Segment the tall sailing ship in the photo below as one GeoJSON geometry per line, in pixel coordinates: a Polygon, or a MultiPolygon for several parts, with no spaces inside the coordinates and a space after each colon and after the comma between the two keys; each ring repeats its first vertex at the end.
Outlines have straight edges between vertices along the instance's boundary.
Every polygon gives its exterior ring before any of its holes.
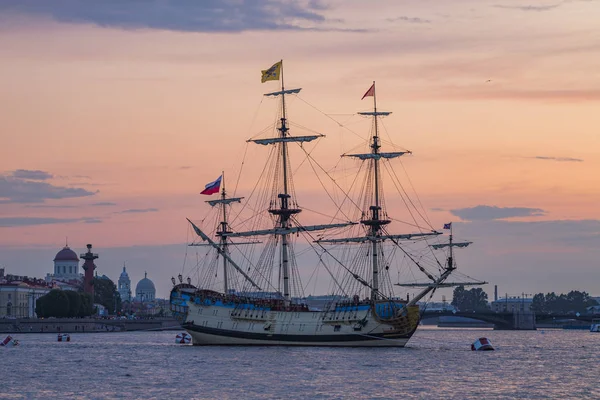
{"type": "MultiPolygon", "coordinates": [[[[430,227],[425,229],[415,222],[412,227],[419,232],[396,234],[387,230],[393,219],[387,215],[381,170],[391,168],[391,160],[411,152],[407,151],[383,151],[379,118],[391,113],[377,110],[375,82],[362,98],[373,97],[373,110],[359,114],[373,119],[372,130],[368,143],[368,151],[343,155],[362,162],[360,169],[365,175],[365,183],[353,185],[358,197],[353,199],[345,190],[341,201],[353,209],[352,216],[339,205],[336,214],[346,216],[322,225],[302,225],[299,216],[302,210],[294,185],[290,157],[293,144],[298,144],[311,164],[314,160],[303,146],[320,138],[321,134],[291,135],[285,99],[299,93],[301,89],[285,89],[283,77],[283,61],[262,72],[262,82],[276,80],[281,82],[281,89],[264,95],[280,99],[279,113],[273,137],[252,139],[247,142],[272,147],[262,178],[270,181],[261,193],[253,196],[257,203],[247,207],[255,211],[256,217],[251,223],[239,224],[253,227],[247,230],[234,229],[231,222],[231,207],[237,205],[244,209],[250,202],[242,197],[228,197],[223,176],[206,186],[204,194],[220,194],[219,198],[206,202],[220,212],[213,238],[192,221],[187,219],[200,241],[192,245],[206,246],[206,264],[198,263],[198,284],[193,286],[191,276],[185,284],[181,273],[170,294],[171,310],[196,345],[273,345],[403,347],[415,332],[420,321],[419,302],[442,286],[456,285],[445,281],[456,268],[451,254],[446,263],[439,263],[434,255],[436,272],[431,272],[423,263],[423,257],[411,254],[410,247],[417,244],[434,253],[427,240],[433,240],[442,233],[430,227]],[[308,306],[305,300],[300,276],[297,252],[314,251],[318,265],[325,267],[331,282],[332,300],[319,310],[308,306]],[[390,267],[395,264],[394,257],[401,256],[430,279],[427,283],[407,283],[420,289],[412,298],[395,296],[390,267]],[[300,236],[307,241],[304,245],[298,244],[300,236]]],[[[450,242],[439,246],[452,248],[459,244],[450,242]]]]}

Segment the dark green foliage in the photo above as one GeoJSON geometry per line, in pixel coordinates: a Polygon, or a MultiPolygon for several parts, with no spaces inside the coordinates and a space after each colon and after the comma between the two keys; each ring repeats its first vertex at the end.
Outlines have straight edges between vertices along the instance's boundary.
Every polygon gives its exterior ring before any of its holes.
{"type": "Polygon", "coordinates": [[[56,289],[53,289],[47,294],[39,298],[36,302],[36,312],[37,316],[42,318],[55,317],[59,318],[66,317],[83,317],[92,315],[93,312],[91,295],[80,292],[56,289]]]}
{"type": "Polygon", "coordinates": [[[44,305],[45,304],[44,299],[45,295],[36,300],[35,312],[36,314],[39,318],[46,318],[47,316],[46,311],[44,305]]]}
{"type": "Polygon", "coordinates": [[[108,310],[109,314],[114,314],[115,307],[118,312],[121,308],[121,300],[115,284],[109,279],[95,277],[93,281],[94,289],[94,303],[100,304],[104,306],[108,310]]]}
{"type": "Polygon", "coordinates": [[[459,286],[454,289],[452,304],[454,306],[460,311],[484,311],[489,310],[488,299],[487,293],[486,293],[480,288],[474,288],[470,290],[465,290],[463,286],[459,286]]]}
{"type": "Polygon", "coordinates": [[[572,291],[567,294],[563,294],[557,295],[553,292],[547,294],[539,293],[534,296],[531,308],[533,312],[540,313],[564,314],[580,312],[578,313],[584,313],[587,307],[598,305],[597,301],[591,298],[587,292],[572,291]]]}
{"type": "Polygon", "coordinates": [[[65,291],[58,289],[53,289],[39,300],[43,299],[43,311],[46,317],[51,317],[49,316],[58,317],[67,317],[69,314],[69,298],[65,291]]]}
{"type": "Polygon", "coordinates": [[[89,293],[79,292],[80,297],[81,301],[80,302],[80,306],[78,316],[81,317],[85,317],[94,314],[93,300],[93,296],[89,293]]]}
{"type": "Polygon", "coordinates": [[[79,293],[74,291],[68,290],[63,292],[67,295],[69,302],[68,318],[69,317],[74,318],[79,316],[79,312],[81,304],[81,297],[79,293]]]}

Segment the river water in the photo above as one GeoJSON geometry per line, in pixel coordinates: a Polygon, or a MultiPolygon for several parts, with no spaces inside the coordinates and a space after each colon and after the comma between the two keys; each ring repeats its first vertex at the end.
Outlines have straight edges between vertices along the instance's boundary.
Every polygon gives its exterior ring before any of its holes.
{"type": "Polygon", "coordinates": [[[426,327],[419,329],[406,348],[392,349],[265,347],[204,347],[175,344],[176,331],[71,334],[71,342],[58,342],[55,334],[13,334],[22,343],[18,347],[0,348],[0,399],[25,398],[103,399],[108,398],[147,399],[478,399],[600,399],[600,333],[569,330],[497,331],[481,329],[443,329],[426,327]],[[497,350],[492,352],[472,352],[469,345],[481,336],[488,337],[497,350]]]}

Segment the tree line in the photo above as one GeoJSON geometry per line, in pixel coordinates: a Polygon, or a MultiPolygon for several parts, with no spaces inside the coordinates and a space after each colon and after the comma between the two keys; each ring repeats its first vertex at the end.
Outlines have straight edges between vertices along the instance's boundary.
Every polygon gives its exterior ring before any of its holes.
{"type": "Polygon", "coordinates": [[[93,304],[100,304],[106,308],[109,314],[113,314],[117,310],[121,310],[121,300],[115,284],[109,279],[95,277],[93,281],[94,289],[94,296],[88,293],[84,293],[81,287],[79,291],[52,289],[49,293],[37,299],[35,311],[38,317],[44,318],[53,317],[61,318],[66,317],[70,318],[91,316],[96,313],[93,304]]]}
{"type": "Polygon", "coordinates": [[[532,311],[539,313],[553,314],[584,313],[588,307],[598,305],[598,302],[592,298],[587,292],[573,291],[568,292],[570,293],[557,295],[553,292],[545,294],[539,293],[534,296],[531,307],[532,311]]]}
{"type": "Polygon", "coordinates": [[[470,311],[489,311],[488,296],[481,288],[474,288],[469,290],[465,290],[464,286],[459,286],[454,289],[453,295],[453,299],[451,303],[457,310],[465,312],[470,311]]]}
{"type": "Polygon", "coordinates": [[[35,309],[37,316],[42,318],[55,317],[68,317],[72,318],[77,317],[84,317],[92,315],[95,311],[93,305],[93,298],[91,294],[82,292],[78,292],[70,290],[52,289],[49,293],[37,299],[35,309]]]}
{"type": "MultiPolygon", "coordinates": [[[[581,313],[585,313],[588,307],[598,305],[598,302],[591,297],[587,292],[571,291],[566,294],[557,294],[553,292],[545,294],[541,293],[534,295],[531,306],[531,310],[536,313],[556,314],[581,313]]],[[[488,303],[488,295],[480,288],[476,288],[467,290],[462,286],[454,288],[453,299],[451,304],[461,311],[487,311],[491,308],[488,303]]]]}

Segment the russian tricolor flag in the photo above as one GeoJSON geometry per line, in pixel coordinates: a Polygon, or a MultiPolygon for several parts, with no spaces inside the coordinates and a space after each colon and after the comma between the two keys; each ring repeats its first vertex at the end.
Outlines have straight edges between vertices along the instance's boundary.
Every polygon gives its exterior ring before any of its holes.
{"type": "Polygon", "coordinates": [[[222,178],[221,174],[216,180],[205,185],[205,189],[199,194],[207,195],[211,195],[219,192],[222,178]]]}

